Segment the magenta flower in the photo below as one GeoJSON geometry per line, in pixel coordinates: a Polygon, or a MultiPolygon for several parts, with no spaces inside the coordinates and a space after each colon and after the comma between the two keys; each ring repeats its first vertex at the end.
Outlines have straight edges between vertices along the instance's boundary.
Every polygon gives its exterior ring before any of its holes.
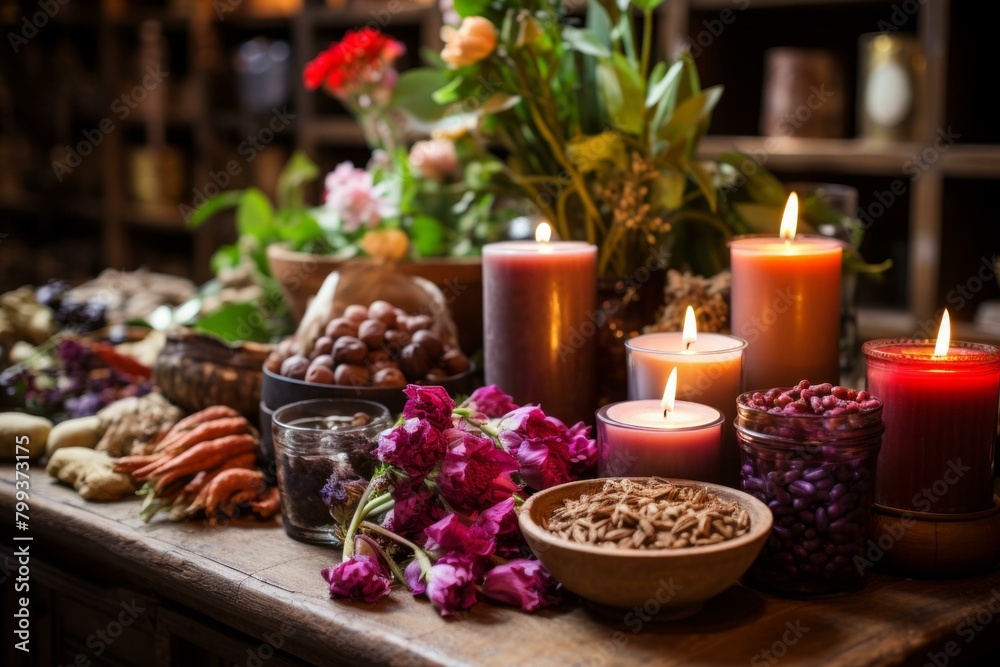
{"type": "Polygon", "coordinates": [[[492,599],[519,607],[526,611],[533,611],[556,603],[559,599],[556,591],[558,584],[538,560],[516,559],[496,566],[487,573],[483,586],[484,593],[492,599]]]}
{"type": "Polygon", "coordinates": [[[540,490],[591,474],[597,459],[596,443],[587,436],[589,428],[581,422],[569,429],[556,418],[547,416],[537,406],[524,406],[507,415],[500,423],[500,442],[519,462],[521,475],[528,486],[540,490]]]}
{"type": "Polygon", "coordinates": [[[474,571],[474,562],[464,555],[448,555],[438,560],[431,568],[427,578],[425,592],[435,607],[439,609],[442,616],[448,616],[471,607],[476,603],[476,590],[477,576],[474,571]]]}
{"type": "Polygon", "coordinates": [[[481,413],[490,419],[500,418],[515,410],[519,407],[510,396],[505,393],[496,385],[489,385],[475,390],[470,397],[468,403],[469,407],[472,411],[481,413]]]}
{"type": "Polygon", "coordinates": [[[426,538],[424,546],[426,550],[440,556],[452,552],[458,552],[477,560],[485,560],[490,558],[494,552],[496,544],[496,538],[487,532],[482,526],[474,524],[470,525],[466,523],[456,514],[450,514],[444,518],[429,526],[424,530],[426,538]]]}
{"type": "Polygon", "coordinates": [[[497,544],[495,552],[499,556],[507,558],[520,555],[522,548],[525,544],[518,525],[518,517],[515,508],[515,499],[511,497],[483,511],[476,520],[475,524],[483,528],[485,532],[495,538],[497,544]]]}
{"type": "Polygon", "coordinates": [[[452,412],[457,405],[442,386],[424,386],[409,384],[403,392],[409,397],[404,407],[403,414],[405,419],[416,418],[426,420],[438,430],[443,431],[452,427],[452,412]]]}
{"type": "Polygon", "coordinates": [[[355,555],[330,568],[325,568],[320,572],[329,585],[330,598],[340,597],[372,603],[376,602],[390,592],[391,580],[388,572],[377,558],[365,555],[355,555]]]}
{"type": "Polygon", "coordinates": [[[461,439],[452,444],[442,460],[440,473],[436,480],[441,494],[450,505],[463,512],[477,511],[495,504],[515,493],[519,489],[509,476],[519,468],[518,461],[508,453],[497,448],[493,440],[463,432],[461,439]]]}
{"type": "Polygon", "coordinates": [[[404,571],[404,575],[406,583],[413,595],[419,595],[424,593],[426,589],[426,582],[424,578],[422,568],[419,560],[415,558],[407,565],[404,571]]]}
{"type": "Polygon", "coordinates": [[[408,538],[416,537],[420,538],[425,528],[445,516],[446,512],[436,503],[436,495],[421,481],[416,483],[406,484],[396,484],[392,491],[392,496],[395,502],[392,512],[391,520],[385,527],[398,535],[408,538]]]}
{"type": "Polygon", "coordinates": [[[398,467],[412,477],[421,478],[433,469],[442,459],[447,449],[447,443],[440,431],[426,421],[416,418],[406,419],[403,424],[380,433],[378,446],[374,453],[382,461],[398,467]]]}

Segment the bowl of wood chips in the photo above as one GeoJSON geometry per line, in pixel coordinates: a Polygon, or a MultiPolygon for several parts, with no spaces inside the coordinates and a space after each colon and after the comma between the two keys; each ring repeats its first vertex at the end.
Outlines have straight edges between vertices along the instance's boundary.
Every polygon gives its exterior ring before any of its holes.
{"type": "Polygon", "coordinates": [[[658,620],[686,617],[698,612],[706,600],[733,586],[755,561],[771,532],[773,518],[769,507],[747,494],[724,486],[688,480],[651,477],[581,480],[553,487],[531,496],[522,506],[519,522],[522,533],[537,558],[566,589],[602,607],[625,609],[641,607],[658,620]]]}

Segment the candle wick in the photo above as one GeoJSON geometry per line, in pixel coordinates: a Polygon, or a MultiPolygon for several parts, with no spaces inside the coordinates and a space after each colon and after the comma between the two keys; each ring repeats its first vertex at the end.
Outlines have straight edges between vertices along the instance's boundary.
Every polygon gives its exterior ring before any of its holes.
{"type": "Polygon", "coordinates": [[[692,341],[687,341],[685,347],[685,351],[689,351],[692,343],[692,341]]]}
{"type": "Polygon", "coordinates": [[[663,416],[665,420],[669,418],[670,412],[670,410],[668,409],[664,409],[663,414],[663,416]]]}

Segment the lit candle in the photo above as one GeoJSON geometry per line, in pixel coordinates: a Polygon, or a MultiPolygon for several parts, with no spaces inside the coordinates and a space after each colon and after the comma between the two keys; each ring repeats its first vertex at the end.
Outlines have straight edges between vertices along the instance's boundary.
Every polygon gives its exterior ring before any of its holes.
{"type": "Polygon", "coordinates": [[[570,423],[591,421],[596,400],[595,396],[593,319],[596,308],[596,247],[585,242],[549,241],[550,226],[542,222],[536,231],[536,241],[513,241],[489,244],[483,247],[484,338],[485,381],[499,386],[521,404],[538,403],[550,414],[570,423]]]}
{"type": "Polygon", "coordinates": [[[825,382],[839,384],[840,299],[842,247],[839,241],[824,238],[795,236],[798,208],[796,195],[792,192],[785,210],[779,238],[755,237],[736,239],[730,244],[732,276],[731,313],[732,332],[748,341],[746,356],[745,385],[750,390],[793,386],[804,378],[815,384],[825,382]]]}
{"type": "Polygon", "coordinates": [[[993,462],[1000,396],[1000,347],[951,341],[949,319],[946,310],[936,340],[873,340],[865,343],[867,390],[882,400],[885,430],[876,473],[876,503],[903,510],[937,513],[969,513],[988,509],[993,506],[994,485],[993,462]]]}
{"type": "Polygon", "coordinates": [[[735,401],[744,388],[742,382],[745,341],[738,337],[712,333],[698,333],[694,309],[689,306],[686,312],[683,331],[646,334],[635,337],[626,342],[628,362],[629,400],[653,399],[659,395],[672,369],[678,369],[677,398],[709,405],[719,411],[724,417],[724,441],[721,476],[723,483],[733,486],[738,484],[741,456],[736,441],[732,421],[735,416],[735,401]]]}
{"type": "Polygon", "coordinates": [[[675,400],[677,373],[675,368],[669,377],[661,399],[628,401],[610,404],[597,411],[598,473],[600,477],[619,476],[645,476],[654,475],[710,482],[719,482],[723,416],[717,409],[697,403],[675,400]]]}

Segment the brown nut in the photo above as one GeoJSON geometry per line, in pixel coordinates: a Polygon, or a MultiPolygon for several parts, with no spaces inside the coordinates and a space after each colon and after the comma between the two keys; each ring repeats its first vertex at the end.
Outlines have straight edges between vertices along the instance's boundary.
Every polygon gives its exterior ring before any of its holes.
{"type": "Polygon", "coordinates": [[[355,304],[346,307],[343,316],[343,317],[357,325],[366,319],[368,319],[368,308],[364,306],[355,304]]]}
{"type": "Polygon", "coordinates": [[[377,300],[368,307],[368,318],[378,320],[382,322],[389,328],[395,327],[397,323],[397,310],[394,306],[383,300],[377,300]]]}
{"type": "Polygon", "coordinates": [[[443,369],[439,367],[435,367],[430,369],[427,373],[426,378],[431,383],[443,381],[449,377],[448,373],[443,369]]]}
{"type": "Polygon", "coordinates": [[[369,382],[369,377],[367,371],[363,365],[355,364],[340,364],[334,372],[335,382],[338,385],[353,386],[366,386],[369,382]]]}
{"type": "Polygon", "coordinates": [[[389,353],[384,349],[378,348],[380,349],[370,349],[366,357],[366,363],[373,365],[377,363],[387,363],[390,359],[389,353]]]}
{"type": "Polygon", "coordinates": [[[430,316],[426,315],[413,315],[408,318],[406,329],[411,333],[423,330],[428,329],[432,326],[433,322],[430,316]]]}
{"type": "Polygon", "coordinates": [[[319,356],[331,354],[333,347],[334,339],[328,336],[321,336],[316,341],[313,347],[311,354],[314,359],[319,356]]]}
{"type": "Polygon", "coordinates": [[[363,362],[368,352],[367,346],[359,339],[351,336],[344,336],[336,340],[333,351],[333,355],[334,359],[337,364],[359,364],[363,362]]]}
{"type": "Polygon", "coordinates": [[[309,367],[320,365],[322,365],[332,369],[335,365],[335,362],[333,356],[329,354],[321,355],[314,358],[311,363],[309,367]]]}
{"type": "Polygon", "coordinates": [[[449,349],[442,357],[441,362],[445,369],[451,375],[456,375],[468,371],[470,367],[470,363],[468,357],[458,349],[449,349]]]}
{"type": "Polygon", "coordinates": [[[280,373],[281,367],[286,357],[279,350],[273,350],[268,356],[265,361],[264,366],[267,370],[273,373],[280,373]]]}
{"type": "Polygon", "coordinates": [[[378,319],[367,319],[360,324],[358,328],[358,338],[362,340],[369,348],[377,348],[381,346],[384,340],[387,327],[385,323],[378,319]]]}
{"type": "Polygon", "coordinates": [[[281,375],[295,379],[303,380],[311,362],[305,357],[301,355],[294,355],[284,360],[280,368],[281,375]]]}
{"type": "Polygon", "coordinates": [[[443,344],[439,338],[434,332],[427,330],[420,330],[413,334],[412,342],[421,345],[428,353],[431,359],[437,361],[444,353],[444,348],[443,344]]]}
{"type": "Polygon", "coordinates": [[[385,388],[396,387],[401,387],[406,385],[406,378],[400,369],[391,367],[387,367],[377,371],[373,377],[372,382],[374,386],[385,388]]]}
{"type": "Polygon", "coordinates": [[[343,317],[331,320],[328,324],[325,330],[325,335],[335,341],[342,336],[357,336],[357,324],[343,317]]]}
{"type": "Polygon", "coordinates": [[[411,342],[411,335],[406,331],[398,329],[388,329],[385,333],[385,343],[389,348],[390,355],[396,356],[402,348],[411,342]]]}
{"type": "Polygon", "coordinates": [[[417,344],[412,342],[403,348],[400,354],[399,361],[400,368],[403,372],[408,380],[413,381],[418,381],[423,380],[426,376],[427,372],[431,367],[431,361],[427,352],[424,348],[417,344]]]}
{"type": "Polygon", "coordinates": [[[295,342],[292,336],[284,339],[278,344],[277,351],[284,359],[294,354],[295,342]]]}
{"type": "Polygon", "coordinates": [[[305,381],[310,382],[324,384],[334,384],[335,378],[334,370],[326,365],[313,363],[309,368],[305,376],[305,381]]]}

